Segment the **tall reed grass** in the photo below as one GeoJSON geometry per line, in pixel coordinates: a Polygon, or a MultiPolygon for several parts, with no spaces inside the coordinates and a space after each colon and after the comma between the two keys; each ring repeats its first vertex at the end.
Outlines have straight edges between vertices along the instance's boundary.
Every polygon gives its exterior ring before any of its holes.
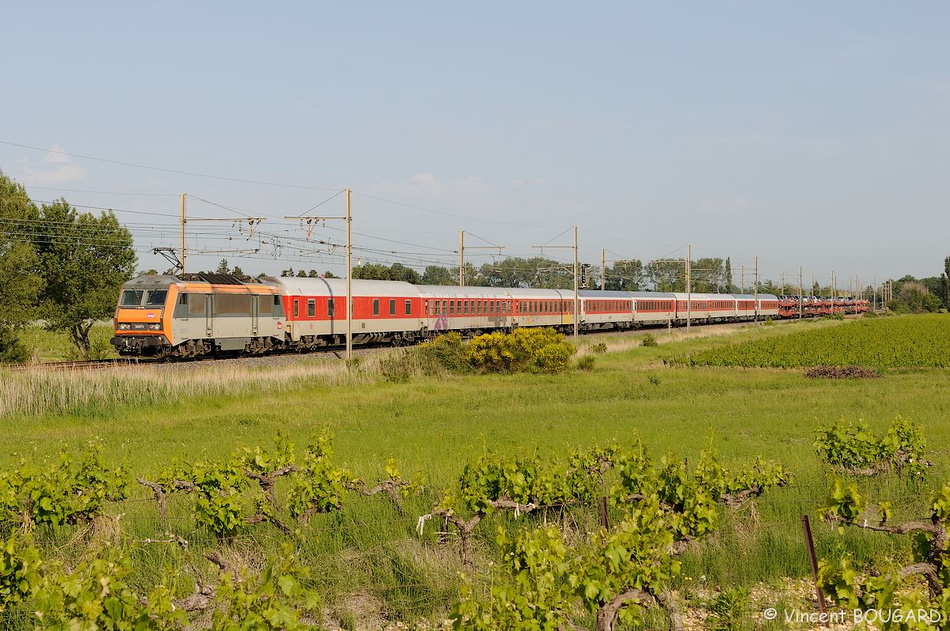
{"type": "Polygon", "coordinates": [[[80,414],[120,407],[139,407],[196,397],[215,396],[235,396],[265,392],[280,393],[306,386],[321,386],[354,385],[374,380],[378,370],[378,361],[363,362],[357,365],[326,361],[302,361],[298,363],[283,362],[278,365],[259,367],[244,364],[236,366],[211,363],[182,366],[148,366],[129,368],[112,368],[94,371],[62,372],[37,367],[20,371],[0,368],[0,418],[22,416],[40,416],[50,414],[80,414]]]}

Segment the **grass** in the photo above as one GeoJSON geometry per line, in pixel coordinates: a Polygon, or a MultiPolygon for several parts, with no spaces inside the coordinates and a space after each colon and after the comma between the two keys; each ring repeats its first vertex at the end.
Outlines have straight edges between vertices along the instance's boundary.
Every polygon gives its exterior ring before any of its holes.
{"type": "MultiPolygon", "coordinates": [[[[210,361],[175,370],[153,369],[70,374],[0,370],[0,427],[6,448],[0,451],[0,467],[12,466],[20,457],[49,458],[66,445],[81,446],[93,439],[103,439],[108,461],[129,463],[135,475],[154,476],[175,459],[220,458],[240,447],[269,446],[278,429],[299,445],[327,430],[333,435],[337,461],[368,480],[380,476],[387,457],[395,457],[404,475],[424,477],[430,490],[400,513],[382,497],[351,502],[341,513],[316,517],[303,543],[328,605],[328,616],[349,628],[376,628],[385,620],[439,619],[455,598],[460,567],[453,548],[437,546],[432,531],[421,541],[414,533],[416,522],[467,464],[487,451],[503,454],[538,452],[561,458],[568,449],[631,441],[638,435],[655,457],[668,452],[694,459],[702,449],[715,449],[725,464],[745,462],[758,454],[781,462],[796,475],[792,487],[770,491],[744,512],[727,515],[725,526],[684,556],[684,574],[716,587],[741,588],[809,575],[801,532],[801,515],[810,514],[819,555],[834,558],[847,551],[862,561],[881,556],[906,557],[909,545],[900,537],[848,531],[843,534],[817,520],[816,511],[828,488],[826,473],[813,450],[814,429],[839,419],[862,420],[881,434],[899,414],[921,426],[937,468],[921,486],[889,478],[862,483],[869,495],[908,508],[920,508],[930,488],[947,479],[950,389],[935,387],[950,376],[945,368],[890,369],[882,380],[807,380],[801,370],[668,366],[662,359],[751,340],[763,340],[846,325],[836,322],[805,322],[773,327],[750,326],[732,336],[720,328],[694,327],[690,339],[680,330],[654,332],[658,346],[642,347],[642,334],[608,335],[580,345],[596,357],[593,370],[554,376],[529,375],[420,378],[388,382],[378,377],[378,360],[370,358],[354,371],[335,359],[319,357],[271,368],[227,367],[210,361]],[[600,342],[608,346],[606,355],[592,350],[600,342]]],[[[135,488],[135,502],[121,507],[124,527],[135,539],[160,538],[164,529],[144,489],[135,488]]],[[[143,583],[185,562],[176,547],[152,545],[141,551],[143,583]]],[[[233,552],[253,562],[263,550],[278,551],[280,536],[262,525],[233,552]]],[[[196,550],[216,545],[194,527],[184,504],[173,510],[172,530],[198,542],[196,550]]],[[[499,516],[479,526],[479,555],[486,563],[493,555],[491,539],[499,516]]]]}
{"type": "MultiPolygon", "coordinates": [[[[35,325],[25,328],[19,335],[19,339],[31,352],[31,361],[38,362],[70,361],[82,359],[78,350],[71,342],[68,334],[62,331],[49,331],[40,326],[35,325]]],[[[94,324],[90,331],[90,349],[101,359],[119,357],[108,341],[113,335],[113,329],[111,323],[94,324]]]]}

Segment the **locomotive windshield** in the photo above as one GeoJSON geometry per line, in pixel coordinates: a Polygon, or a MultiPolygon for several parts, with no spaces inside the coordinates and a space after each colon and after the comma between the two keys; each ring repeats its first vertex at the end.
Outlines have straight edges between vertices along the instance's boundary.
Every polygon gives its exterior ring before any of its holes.
{"type": "Polygon", "coordinates": [[[142,290],[123,290],[120,305],[123,306],[141,306],[143,296],[145,292],[142,290]]]}
{"type": "Polygon", "coordinates": [[[165,302],[167,294],[167,290],[154,290],[152,291],[148,291],[146,295],[146,306],[162,306],[165,302]]]}
{"type": "Polygon", "coordinates": [[[127,289],[122,292],[120,306],[128,307],[147,306],[163,306],[166,300],[167,294],[167,290],[152,290],[148,291],[127,289]]]}

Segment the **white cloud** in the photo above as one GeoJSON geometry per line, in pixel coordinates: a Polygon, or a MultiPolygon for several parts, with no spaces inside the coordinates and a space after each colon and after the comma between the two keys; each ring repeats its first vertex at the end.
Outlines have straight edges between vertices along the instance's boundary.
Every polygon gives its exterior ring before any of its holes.
{"type": "Polygon", "coordinates": [[[39,164],[24,161],[18,162],[15,178],[25,186],[41,186],[48,187],[75,181],[84,180],[88,174],[84,167],[70,163],[70,157],[62,153],[61,147],[57,143],[39,164]]]}
{"type": "Polygon", "coordinates": [[[65,155],[61,146],[57,142],[43,160],[44,163],[62,164],[69,162],[69,156],[65,155]]]}

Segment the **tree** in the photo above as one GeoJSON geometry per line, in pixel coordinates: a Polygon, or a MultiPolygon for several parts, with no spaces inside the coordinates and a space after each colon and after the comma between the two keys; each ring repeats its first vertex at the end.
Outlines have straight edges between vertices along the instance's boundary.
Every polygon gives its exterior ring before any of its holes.
{"type": "Polygon", "coordinates": [[[735,293],[735,287],[733,283],[733,277],[732,270],[731,261],[728,256],[725,261],[724,268],[725,291],[728,293],[735,293]]]}
{"type": "Polygon", "coordinates": [[[950,256],[944,258],[944,271],[941,275],[941,284],[943,304],[945,308],[950,309],[950,256]]]}
{"type": "Polygon", "coordinates": [[[22,186],[0,172],[0,276],[3,280],[3,286],[0,292],[0,361],[22,361],[27,359],[28,351],[18,343],[18,330],[32,320],[38,318],[35,310],[43,281],[39,267],[39,259],[35,250],[35,231],[37,227],[38,211],[22,186]]]}
{"type": "Polygon", "coordinates": [[[637,291],[642,289],[644,277],[644,271],[642,261],[635,259],[616,261],[606,273],[606,280],[605,287],[608,290],[621,291],[637,291]]]}
{"type": "Polygon", "coordinates": [[[696,261],[691,263],[691,282],[693,291],[703,293],[712,293],[721,291],[722,287],[726,284],[722,258],[701,258],[696,261]]]}
{"type": "Polygon", "coordinates": [[[414,284],[419,284],[421,280],[421,276],[415,270],[400,263],[395,263],[390,267],[380,264],[368,263],[353,269],[353,279],[390,280],[408,282],[414,284]]]}
{"type": "Polygon", "coordinates": [[[413,284],[420,284],[421,280],[420,274],[415,270],[400,263],[394,263],[391,267],[391,275],[393,280],[407,282],[413,284]]]}
{"type": "Polygon", "coordinates": [[[425,268],[421,278],[422,284],[431,285],[453,285],[458,283],[458,274],[453,276],[449,269],[441,266],[434,265],[430,265],[425,268]]]}
{"type": "Polygon", "coordinates": [[[681,260],[657,260],[649,262],[648,271],[649,279],[655,291],[666,292],[685,291],[685,259],[681,260]]]}
{"type": "MultiPolygon", "coordinates": [[[[479,270],[484,286],[497,287],[565,289],[572,289],[574,282],[572,265],[542,257],[535,257],[528,259],[513,257],[498,262],[485,264],[479,270]]],[[[474,285],[478,283],[466,281],[466,285],[474,285]]],[[[466,279],[470,278],[466,271],[466,279]]]]}
{"type": "Polygon", "coordinates": [[[66,331],[83,356],[88,356],[90,349],[89,332],[95,321],[109,318],[114,311],[118,294],[123,283],[133,277],[136,263],[132,237],[128,230],[121,226],[111,210],[98,215],[78,212],[63,199],[50,205],[43,205],[41,209],[41,226],[37,245],[45,287],[41,294],[41,313],[46,320],[48,329],[66,331]]]}
{"type": "Polygon", "coordinates": [[[382,280],[393,280],[392,275],[392,271],[389,267],[380,264],[367,263],[352,269],[352,278],[357,279],[382,280]]]}
{"type": "Polygon", "coordinates": [[[214,273],[219,274],[229,274],[230,270],[228,260],[223,258],[220,262],[214,273]]]}
{"type": "Polygon", "coordinates": [[[888,303],[888,308],[894,311],[916,313],[937,311],[941,304],[938,297],[930,293],[926,286],[912,277],[906,276],[895,282],[895,298],[888,303]]]}

